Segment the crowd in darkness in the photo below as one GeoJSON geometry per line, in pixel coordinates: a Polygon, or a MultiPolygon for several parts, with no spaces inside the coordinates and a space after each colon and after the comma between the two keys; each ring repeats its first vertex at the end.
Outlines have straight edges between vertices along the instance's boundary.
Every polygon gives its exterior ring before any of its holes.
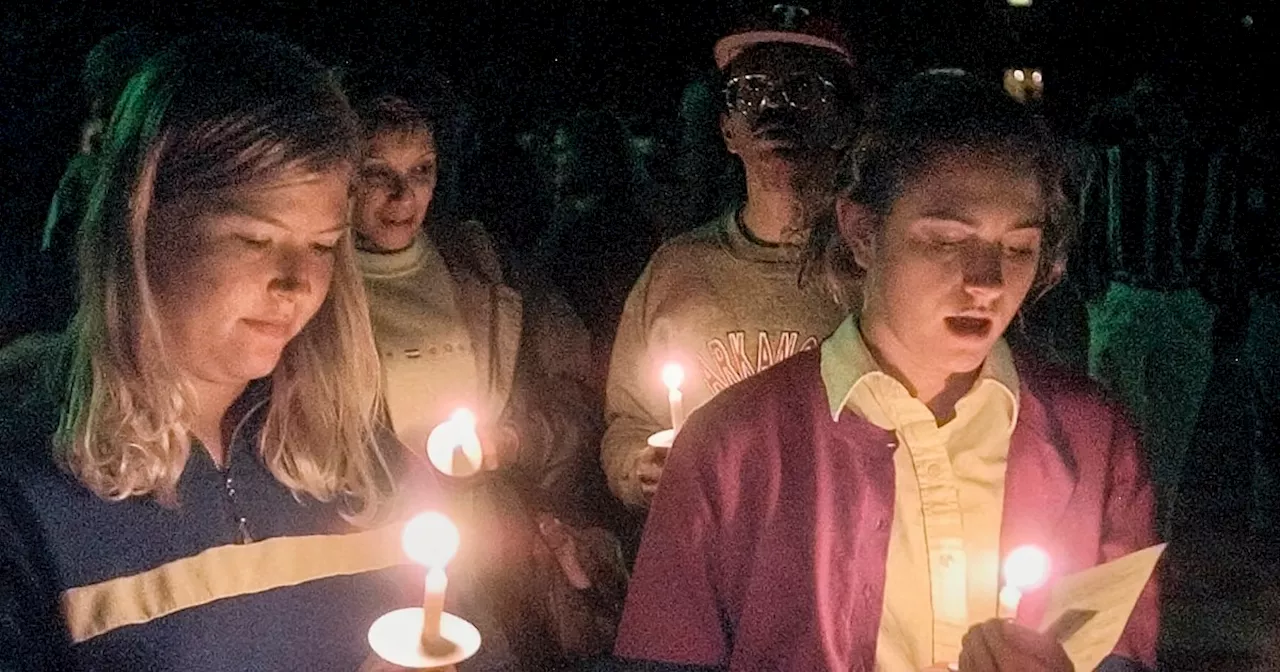
{"type": "MultiPolygon", "coordinates": [[[[605,665],[620,619],[631,628],[624,650],[677,658],[686,651],[637,639],[638,615],[622,616],[627,581],[639,553],[646,587],[670,559],[640,544],[650,506],[660,507],[670,535],[675,503],[654,501],[672,444],[653,441],[668,420],[660,364],[675,359],[685,366],[690,411],[798,351],[814,350],[863,306],[858,250],[839,258],[841,206],[878,136],[863,133],[894,108],[897,81],[862,68],[836,23],[789,4],[758,11],[744,44],[717,42],[714,65],[689,70],[675,107],[661,114],[610,104],[569,107],[531,123],[494,125],[483,101],[425,59],[389,69],[348,63],[322,67],[260,35],[211,41],[209,56],[178,36],[136,27],[107,36],[84,59],[81,142],[42,212],[41,234],[16,245],[0,290],[0,384],[70,375],[57,417],[32,401],[21,420],[0,418],[0,440],[54,427],[70,472],[106,501],[175,497],[230,507],[235,545],[267,536],[328,534],[353,517],[327,508],[355,491],[371,511],[380,485],[376,460],[286,456],[294,442],[328,429],[369,446],[393,432],[406,447],[422,446],[460,398],[473,400],[486,452],[478,464],[443,467],[449,511],[486,537],[459,583],[458,608],[503,640],[481,664],[498,669],[551,669],[567,650],[579,665],[605,665]],[[101,286],[128,265],[100,262],[112,254],[213,303],[151,252],[153,244],[195,269],[203,239],[151,239],[169,212],[221,203],[210,217],[272,212],[264,186],[241,205],[237,169],[261,181],[281,168],[253,151],[278,140],[318,177],[289,186],[319,222],[338,210],[325,186],[344,165],[341,218],[355,229],[352,244],[303,225],[314,254],[336,256],[333,284],[358,271],[376,352],[355,348],[343,371],[362,381],[343,393],[297,372],[351,346],[341,296],[316,308],[316,323],[337,323],[333,344],[303,329],[281,360],[251,376],[210,420],[180,401],[147,399],[143,383],[90,394],[124,370],[150,385],[175,372],[138,359],[147,351],[188,357],[183,340],[149,351],[151,301],[169,311],[167,292],[101,286]],[[246,100],[263,99],[261,127],[298,136],[253,138],[227,125],[199,126],[223,100],[186,98],[200,86],[229,91],[245,83],[246,100]],[[243,426],[287,447],[264,469],[235,462],[243,426]],[[170,461],[203,443],[212,460],[148,469],[146,485],[129,479],[152,441],[170,461]],[[145,261],[113,248],[112,207],[147,237],[145,261]],[[376,387],[381,427],[360,426],[349,414],[376,387]],[[241,48],[276,67],[260,81],[235,69],[241,48]],[[132,442],[115,457],[93,423],[107,422],[132,442]],[[263,409],[291,403],[307,421],[292,425],[263,409]],[[199,477],[230,490],[224,501],[198,488],[199,477]],[[254,158],[229,168],[216,157],[231,150],[254,158]],[[270,107],[315,102],[314,117],[270,107]],[[289,508],[309,495],[325,506],[299,514],[289,508]],[[776,130],[781,153],[751,144],[776,130]],[[355,370],[376,355],[380,381],[355,370]],[[531,612],[541,621],[526,632],[514,624],[531,612]],[[201,58],[232,65],[199,73],[201,58]],[[308,403],[284,395],[325,389],[308,403]],[[246,521],[241,505],[272,512],[246,521]],[[191,206],[178,191],[212,196],[191,206]],[[34,352],[55,363],[25,365],[34,352]]],[[[1007,142],[972,131],[989,158],[1012,147],[1038,157],[1041,123],[1052,129],[1055,166],[1033,162],[1043,202],[1061,243],[1027,269],[1030,292],[1005,331],[1012,361],[1039,360],[1097,383],[1135,425],[1151,479],[1151,534],[1171,543],[1160,567],[1160,670],[1267,669],[1280,658],[1280,587],[1274,577],[1280,546],[1280,228],[1275,227],[1280,138],[1274,101],[1236,97],[1226,110],[1218,89],[1168,71],[1131,72],[1123,92],[1080,109],[1056,103],[1041,71],[944,68],[903,74],[904,82],[957,82],[955,91],[1003,88],[1004,119],[1031,120],[1007,142]]],[[[118,567],[102,559],[59,578],[70,586],[113,580],[206,548],[186,539],[172,548],[148,550],[118,567]]],[[[0,533],[26,535],[16,507],[65,506],[61,481],[19,497],[0,496],[0,533]]],[[[73,642],[101,661],[137,660],[111,624],[91,623],[73,642]]],[[[86,515],[113,531],[162,529],[168,518],[104,507],[86,515]]],[[[371,614],[391,580],[359,591],[352,620],[371,614]]],[[[42,464],[25,464],[0,482],[45,478],[42,464]]],[[[388,460],[414,486],[440,477],[388,460]]],[[[962,118],[948,146],[972,148],[962,118]]],[[[1141,633],[1132,640],[1132,670],[1143,669],[1141,633]]],[[[693,424],[695,436],[714,439],[711,421],[693,424]]],[[[61,512],[40,524],[76,528],[61,512]]],[[[28,596],[58,589],[31,579],[28,596]]],[[[183,645],[201,641],[172,622],[183,645]]],[[[30,646],[28,663],[54,650],[30,646]]]]}

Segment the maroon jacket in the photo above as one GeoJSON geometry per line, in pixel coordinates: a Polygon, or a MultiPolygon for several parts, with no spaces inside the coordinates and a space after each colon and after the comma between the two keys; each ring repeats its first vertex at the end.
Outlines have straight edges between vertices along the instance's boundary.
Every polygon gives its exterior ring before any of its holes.
{"type": "MultiPolygon", "coordinates": [[[[893,435],[846,410],[833,422],[820,375],[820,350],[796,356],[722,393],[689,420],[673,449],[647,523],[615,650],[623,658],[749,670],[873,670],[894,497],[893,435]]],[[[1086,379],[1038,370],[1020,362],[1020,409],[1008,456],[1001,555],[1022,544],[1039,544],[1053,557],[1053,577],[1069,574],[1157,543],[1153,522],[1154,494],[1130,424],[1086,379]]],[[[1154,580],[1141,597],[1115,654],[1154,669],[1158,614],[1154,580]]],[[[1048,588],[1023,596],[1018,621],[1035,627],[1043,614],[1048,588]]]]}

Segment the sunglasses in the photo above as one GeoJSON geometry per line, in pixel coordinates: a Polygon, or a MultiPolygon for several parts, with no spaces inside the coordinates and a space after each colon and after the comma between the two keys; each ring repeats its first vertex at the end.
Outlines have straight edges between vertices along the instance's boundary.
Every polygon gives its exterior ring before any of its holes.
{"type": "Polygon", "coordinates": [[[765,74],[748,74],[735,76],[728,80],[724,89],[725,103],[728,110],[746,115],[757,113],[766,106],[781,107],[785,106],[802,111],[831,104],[837,100],[837,86],[831,81],[813,72],[796,72],[781,77],[765,74]]]}

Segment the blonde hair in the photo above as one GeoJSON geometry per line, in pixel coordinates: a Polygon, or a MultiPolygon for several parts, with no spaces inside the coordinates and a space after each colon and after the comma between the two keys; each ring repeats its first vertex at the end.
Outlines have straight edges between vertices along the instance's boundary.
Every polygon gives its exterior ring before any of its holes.
{"type": "MultiPolygon", "coordinates": [[[[198,400],[166,353],[166,341],[148,277],[147,240],[159,210],[177,206],[195,210],[296,175],[355,166],[361,134],[353,112],[331,75],[298,49],[263,36],[238,34],[184,40],[150,61],[132,78],[107,128],[102,165],[79,236],[81,302],[73,322],[67,387],[56,443],[62,463],[90,490],[109,500],[149,495],[168,505],[176,503],[176,487],[191,450],[190,414],[198,400]]],[[[344,515],[356,522],[371,520],[393,492],[387,461],[374,439],[379,395],[379,366],[350,234],[338,246],[331,285],[318,313],[286,347],[270,379],[270,395],[258,447],[261,459],[276,479],[296,494],[342,503],[344,515]]]]}

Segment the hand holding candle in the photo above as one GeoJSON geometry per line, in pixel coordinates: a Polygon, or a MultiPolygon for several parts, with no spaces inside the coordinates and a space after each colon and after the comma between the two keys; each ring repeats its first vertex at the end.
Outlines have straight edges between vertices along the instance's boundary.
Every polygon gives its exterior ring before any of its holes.
{"type": "Polygon", "coordinates": [[[678,433],[684,422],[685,418],[683,403],[683,395],[680,388],[684,381],[685,375],[683,368],[677,363],[672,362],[663,367],[662,380],[668,391],[668,398],[673,432],[678,433]]]}
{"type": "Polygon", "coordinates": [[[1004,584],[999,593],[999,605],[998,614],[1000,619],[1012,619],[1016,617],[1018,607],[1023,592],[1040,587],[1049,578],[1050,560],[1047,552],[1036,546],[1027,545],[1016,548],[1007,557],[1003,568],[1004,584]]]}
{"type": "Polygon", "coordinates": [[[440,472],[453,477],[464,478],[472,475],[480,470],[484,459],[482,446],[477,433],[477,421],[475,415],[467,409],[462,408],[455,411],[450,418],[436,427],[431,433],[427,442],[427,454],[430,461],[440,472]]]}

